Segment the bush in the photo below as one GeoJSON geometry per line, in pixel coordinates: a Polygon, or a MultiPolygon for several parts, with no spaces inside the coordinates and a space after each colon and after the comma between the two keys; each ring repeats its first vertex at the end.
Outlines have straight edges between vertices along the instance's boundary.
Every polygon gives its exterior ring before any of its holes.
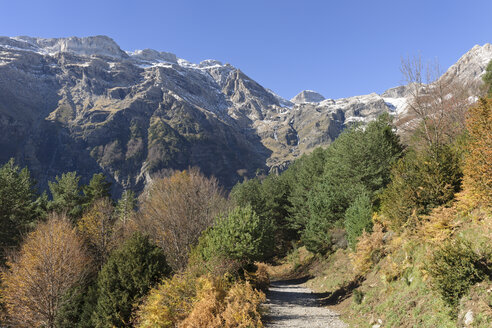
{"type": "Polygon", "coordinates": [[[478,282],[482,281],[490,271],[490,267],[487,266],[486,260],[474,252],[469,242],[459,238],[447,243],[436,251],[429,262],[427,269],[431,276],[434,288],[440,293],[445,302],[453,308],[453,315],[456,315],[456,310],[460,300],[468,291],[471,286],[478,282]]]}
{"type": "Polygon", "coordinates": [[[169,279],[167,279],[158,286],[150,291],[149,294],[137,312],[137,327],[143,328],[158,327],[176,327],[178,323],[185,319],[193,309],[193,305],[199,300],[197,294],[199,290],[204,289],[202,285],[209,282],[203,279],[199,280],[187,274],[178,274],[169,279]]]}
{"type": "Polygon", "coordinates": [[[345,226],[347,234],[348,243],[354,251],[357,243],[357,238],[365,231],[369,233],[372,232],[372,212],[371,201],[369,197],[368,193],[363,193],[358,196],[345,213],[345,226]]]}
{"type": "Polygon", "coordinates": [[[218,218],[215,226],[205,232],[201,238],[193,256],[197,259],[201,260],[206,263],[218,258],[238,261],[246,265],[269,258],[273,249],[272,230],[272,226],[270,222],[266,220],[261,220],[259,216],[252,210],[251,205],[246,207],[237,207],[229,213],[227,217],[218,218]]]}
{"type": "Polygon", "coordinates": [[[360,305],[362,302],[364,297],[364,293],[361,291],[357,289],[355,289],[353,293],[353,299],[356,304],[360,305]]]}
{"type": "Polygon", "coordinates": [[[159,286],[151,291],[149,295],[137,312],[137,327],[141,328],[160,327],[253,327],[262,327],[259,310],[260,304],[266,300],[263,293],[253,289],[248,282],[244,283],[240,282],[232,283],[225,277],[215,277],[206,276],[195,278],[188,274],[184,275],[177,275],[165,281],[159,286]]]}
{"type": "Polygon", "coordinates": [[[202,290],[200,300],[195,304],[191,313],[178,327],[188,328],[197,327],[224,328],[236,328],[263,327],[259,310],[260,304],[266,300],[265,295],[261,292],[254,290],[248,282],[244,283],[237,282],[227,290],[220,284],[212,284],[202,290]]]}
{"type": "Polygon", "coordinates": [[[369,234],[370,233],[365,232],[359,237],[356,252],[352,254],[350,254],[356,275],[364,275],[370,271],[379,261],[385,254],[385,249],[383,228],[379,223],[373,226],[373,232],[369,234]]]}

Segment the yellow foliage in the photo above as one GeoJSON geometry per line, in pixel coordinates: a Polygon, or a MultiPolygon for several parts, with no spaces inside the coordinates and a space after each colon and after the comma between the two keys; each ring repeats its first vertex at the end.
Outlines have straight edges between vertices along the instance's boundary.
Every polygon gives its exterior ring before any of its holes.
{"type": "Polygon", "coordinates": [[[447,207],[439,207],[434,209],[430,215],[422,217],[416,234],[421,240],[435,244],[439,244],[451,237],[459,224],[456,220],[457,211],[455,207],[445,208],[447,207]]]}
{"type": "Polygon", "coordinates": [[[270,279],[268,271],[268,267],[266,264],[262,263],[257,263],[256,266],[257,266],[257,270],[251,275],[250,282],[253,286],[255,288],[259,290],[266,291],[267,291],[270,284],[270,279]]]}
{"type": "Polygon", "coordinates": [[[463,185],[464,193],[461,194],[463,202],[470,204],[477,202],[488,207],[492,206],[492,109],[492,98],[487,99],[482,99],[474,106],[469,109],[466,125],[469,137],[467,148],[468,150],[463,171],[464,175],[463,180],[463,185]]]}
{"type": "Polygon", "coordinates": [[[78,230],[84,237],[92,249],[95,256],[96,261],[98,265],[102,265],[115,245],[114,246],[113,234],[115,217],[114,216],[114,209],[111,202],[107,197],[96,201],[78,222],[77,226],[78,230]]]}
{"type": "Polygon", "coordinates": [[[172,327],[192,328],[219,327],[263,327],[260,319],[259,306],[265,300],[265,296],[262,292],[254,290],[249,282],[237,282],[232,284],[224,277],[220,278],[207,276],[196,278],[191,275],[182,274],[165,281],[151,292],[137,313],[137,327],[143,328],[172,327]]]}
{"type": "Polygon", "coordinates": [[[262,292],[254,290],[249,282],[237,282],[226,292],[218,285],[214,285],[211,289],[207,290],[193,308],[193,310],[190,314],[178,327],[183,328],[217,328],[221,327],[226,328],[232,328],[263,327],[261,320],[261,316],[258,309],[260,304],[265,301],[265,296],[262,292]]]}
{"type": "Polygon", "coordinates": [[[189,275],[176,275],[151,290],[147,298],[137,313],[137,327],[146,328],[163,327],[175,327],[178,322],[186,318],[191,311],[197,299],[197,283],[205,283],[202,280],[198,281],[189,275]]]}
{"type": "Polygon", "coordinates": [[[350,254],[355,272],[359,275],[364,275],[369,272],[372,268],[385,254],[385,247],[383,237],[384,237],[383,228],[381,224],[375,224],[372,233],[368,233],[364,231],[358,240],[357,249],[355,253],[350,254]]]}

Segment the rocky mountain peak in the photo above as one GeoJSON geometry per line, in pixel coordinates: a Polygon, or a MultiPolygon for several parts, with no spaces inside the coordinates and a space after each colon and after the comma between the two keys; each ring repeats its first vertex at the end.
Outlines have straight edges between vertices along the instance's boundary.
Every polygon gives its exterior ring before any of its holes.
{"type": "MultiPolygon", "coordinates": [[[[22,49],[34,51],[44,54],[52,55],[58,53],[70,53],[82,56],[90,56],[95,55],[120,59],[127,58],[128,56],[118,45],[114,40],[107,36],[72,37],[64,38],[39,38],[24,36],[9,38],[11,42],[15,42],[15,45],[22,49]]],[[[9,41],[4,39],[5,40],[0,40],[0,42],[5,41],[9,41]]]]}
{"type": "Polygon", "coordinates": [[[310,90],[304,90],[291,99],[291,102],[298,104],[303,103],[318,103],[326,99],[325,98],[325,97],[318,93],[314,91],[310,90]]]}
{"type": "Polygon", "coordinates": [[[487,66],[492,57],[492,44],[487,43],[482,46],[476,45],[459,59],[455,64],[451,66],[441,78],[447,80],[454,80],[473,89],[477,89],[481,83],[481,75],[484,73],[487,66]]]}
{"type": "Polygon", "coordinates": [[[146,62],[153,63],[165,62],[176,63],[179,61],[175,54],[167,52],[161,52],[151,49],[144,49],[142,50],[136,50],[132,52],[127,52],[128,55],[133,59],[146,62]]]}

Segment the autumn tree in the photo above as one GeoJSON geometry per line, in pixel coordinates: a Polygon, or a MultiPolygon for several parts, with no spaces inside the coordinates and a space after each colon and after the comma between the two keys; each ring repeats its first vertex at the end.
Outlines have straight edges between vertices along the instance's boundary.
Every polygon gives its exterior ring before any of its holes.
{"type": "Polygon", "coordinates": [[[473,198],[482,202],[487,206],[492,205],[492,98],[482,99],[474,106],[470,108],[466,122],[468,135],[467,154],[464,167],[464,188],[466,193],[473,198]]]}
{"type": "Polygon", "coordinates": [[[196,169],[192,169],[188,171],[175,172],[172,176],[153,181],[141,206],[141,213],[138,223],[142,230],[149,234],[157,245],[163,248],[171,267],[175,270],[181,270],[186,266],[190,249],[196,244],[202,232],[213,224],[215,217],[226,209],[227,204],[222,191],[215,178],[207,178],[196,169]]]}
{"type": "Polygon", "coordinates": [[[109,254],[113,246],[113,236],[115,217],[114,208],[111,201],[107,198],[100,198],[94,202],[78,222],[77,226],[78,230],[85,239],[98,266],[102,266],[109,254]]]}
{"type": "Polygon", "coordinates": [[[83,248],[83,242],[77,235],[69,222],[65,217],[51,216],[47,221],[39,224],[35,230],[28,235],[18,254],[14,255],[8,262],[9,270],[3,274],[2,279],[3,290],[2,295],[11,324],[16,327],[44,327],[51,328],[56,327],[55,319],[62,304],[62,300],[67,291],[84,277],[89,261],[83,248]]]}

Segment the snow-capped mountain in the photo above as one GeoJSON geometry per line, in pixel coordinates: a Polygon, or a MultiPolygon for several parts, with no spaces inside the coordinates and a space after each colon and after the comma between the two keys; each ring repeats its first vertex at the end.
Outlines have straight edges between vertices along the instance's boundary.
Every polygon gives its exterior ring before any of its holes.
{"type": "MultiPolygon", "coordinates": [[[[140,189],[153,174],[166,169],[183,169],[197,165],[205,174],[217,176],[226,187],[230,187],[243,176],[254,176],[258,170],[278,170],[302,154],[332,142],[348,124],[359,121],[367,122],[385,111],[398,116],[405,115],[408,96],[408,86],[397,87],[380,94],[372,94],[340,99],[327,99],[313,91],[303,91],[290,101],[263,87],[234,66],[213,60],[207,60],[197,64],[178,58],[175,54],[147,49],[130,52],[124,51],[108,36],[48,39],[26,37],[0,37],[0,163],[14,156],[22,163],[29,166],[42,186],[49,180],[63,172],[76,170],[85,177],[101,170],[114,180],[116,187],[140,189]]],[[[492,58],[492,45],[474,47],[444,74],[443,78],[466,82],[470,87],[477,88],[488,61],[492,58]]]]}

